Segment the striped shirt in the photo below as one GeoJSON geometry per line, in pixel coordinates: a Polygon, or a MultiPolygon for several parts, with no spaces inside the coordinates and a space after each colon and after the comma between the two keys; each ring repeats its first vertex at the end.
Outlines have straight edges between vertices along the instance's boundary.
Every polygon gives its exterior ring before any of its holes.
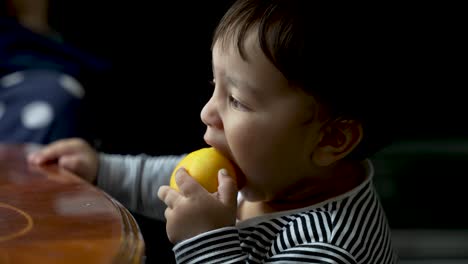
{"type": "MultiPolygon", "coordinates": [[[[373,172],[372,164],[368,161],[364,163],[369,176],[363,183],[348,192],[318,204],[300,209],[269,214],[241,221],[232,227],[226,227],[210,231],[180,242],[173,248],[177,263],[323,263],[366,263],[375,264],[397,263],[397,257],[392,247],[390,229],[372,182],[373,172]]],[[[149,190],[156,189],[162,184],[168,184],[170,173],[181,157],[141,157],[101,155],[101,164],[98,185],[115,197],[130,209],[161,219],[165,207],[161,206],[156,211],[154,194],[148,194],[149,190]]]]}

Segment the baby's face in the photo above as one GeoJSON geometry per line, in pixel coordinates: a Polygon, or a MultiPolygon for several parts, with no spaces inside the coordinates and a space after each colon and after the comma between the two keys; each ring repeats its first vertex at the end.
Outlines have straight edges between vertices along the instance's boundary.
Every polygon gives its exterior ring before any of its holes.
{"type": "Polygon", "coordinates": [[[271,200],[285,188],[311,174],[311,164],[310,157],[320,138],[320,122],[314,121],[317,105],[314,99],[299,89],[290,86],[287,80],[279,70],[269,61],[261,50],[254,34],[250,34],[245,43],[245,61],[240,55],[235,45],[228,45],[221,47],[220,42],[216,43],[213,49],[213,70],[215,86],[212,96],[201,112],[201,117],[207,128],[204,138],[208,144],[218,149],[235,162],[242,172],[239,184],[245,198],[252,201],[271,200]]]}

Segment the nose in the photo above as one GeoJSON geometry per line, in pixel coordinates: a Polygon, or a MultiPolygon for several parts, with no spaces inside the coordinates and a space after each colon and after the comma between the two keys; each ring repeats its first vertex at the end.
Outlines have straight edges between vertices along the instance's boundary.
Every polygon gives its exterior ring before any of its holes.
{"type": "Polygon", "coordinates": [[[218,101],[220,101],[215,97],[214,93],[212,96],[207,103],[206,103],[201,112],[201,119],[204,124],[209,127],[217,128],[218,129],[222,129],[223,125],[222,120],[219,113],[219,105],[218,101]]]}

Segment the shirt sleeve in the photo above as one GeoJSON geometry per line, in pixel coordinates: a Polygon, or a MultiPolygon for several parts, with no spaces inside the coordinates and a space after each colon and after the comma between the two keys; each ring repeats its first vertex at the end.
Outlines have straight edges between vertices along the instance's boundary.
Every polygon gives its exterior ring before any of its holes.
{"type": "Polygon", "coordinates": [[[157,196],[157,192],[160,186],[169,184],[171,174],[173,170],[184,155],[162,156],[151,157],[143,154],[135,156],[125,155],[113,155],[104,153],[99,155],[100,162],[97,180],[97,186],[106,192],[118,201],[129,210],[159,220],[165,221],[164,216],[165,205],[157,196]]]}

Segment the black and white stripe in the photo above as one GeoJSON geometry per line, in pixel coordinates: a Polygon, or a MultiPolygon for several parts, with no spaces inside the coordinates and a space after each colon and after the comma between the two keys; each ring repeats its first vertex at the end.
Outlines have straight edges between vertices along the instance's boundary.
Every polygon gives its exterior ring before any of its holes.
{"type": "Polygon", "coordinates": [[[369,180],[353,193],[342,199],[329,202],[320,206],[292,214],[274,217],[250,226],[232,227],[224,228],[200,235],[177,245],[174,249],[178,263],[341,263],[345,264],[358,263],[377,263],[381,264],[396,263],[397,260],[392,248],[389,229],[385,215],[371,182],[369,180]]]}

